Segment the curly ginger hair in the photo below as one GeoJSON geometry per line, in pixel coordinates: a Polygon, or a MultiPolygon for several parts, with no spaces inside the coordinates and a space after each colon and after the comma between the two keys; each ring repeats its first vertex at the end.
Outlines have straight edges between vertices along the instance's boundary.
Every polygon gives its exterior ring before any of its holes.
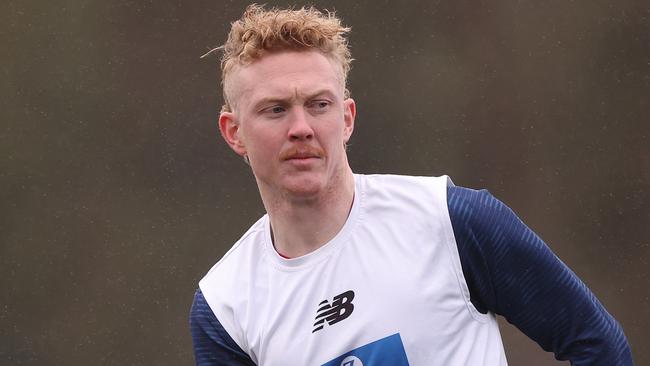
{"type": "MultiPolygon", "coordinates": [[[[272,8],[266,11],[261,5],[253,4],[248,6],[240,19],[232,23],[231,29],[225,44],[209,52],[205,56],[218,49],[224,50],[221,62],[223,93],[225,102],[222,111],[232,112],[233,107],[233,95],[232,87],[229,82],[229,76],[236,67],[249,64],[262,57],[267,53],[286,50],[317,50],[334,62],[340,69],[342,82],[345,88],[352,60],[345,34],[351,29],[342,25],[340,19],[332,12],[323,13],[312,7],[297,10],[272,8]]],[[[345,93],[347,97],[349,93],[346,88],[345,93]]]]}

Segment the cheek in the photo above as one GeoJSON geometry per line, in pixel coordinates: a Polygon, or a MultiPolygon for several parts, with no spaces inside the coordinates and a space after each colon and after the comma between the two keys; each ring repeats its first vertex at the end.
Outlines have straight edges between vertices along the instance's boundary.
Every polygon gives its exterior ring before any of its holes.
{"type": "Polygon", "coordinates": [[[275,151],[281,148],[281,138],[277,135],[277,131],[269,130],[271,131],[266,131],[262,129],[259,129],[254,132],[256,133],[246,136],[246,142],[248,150],[257,154],[261,155],[265,154],[272,155],[276,153],[275,151]]]}
{"type": "Polygon", "coordinates": [[[327,140],[327,149],[329,150],[330,154],[334,154],[338,155],[344,153],[344,145],[346,141],[345,132],[340,130],[330,131],[327,140]]]}

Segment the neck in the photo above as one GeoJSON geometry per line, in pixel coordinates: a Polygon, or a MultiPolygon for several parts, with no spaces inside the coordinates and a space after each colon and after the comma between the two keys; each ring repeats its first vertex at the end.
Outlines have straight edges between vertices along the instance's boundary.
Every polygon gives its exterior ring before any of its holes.
{"type": "Polygon", "coordinates": [[[273,195],[274,200],[261,192],[264,205],[269,215],[272,231],[272,236],[275,248],[283,256],[293,258],[307,254],[319,248],[335,237],[337,233],[341,230],[347,219],[354,199],[354,176],[348,167],[332,184],[313,197],[306,198],[302,197],[298,198],[287,195],[273,195]]]}

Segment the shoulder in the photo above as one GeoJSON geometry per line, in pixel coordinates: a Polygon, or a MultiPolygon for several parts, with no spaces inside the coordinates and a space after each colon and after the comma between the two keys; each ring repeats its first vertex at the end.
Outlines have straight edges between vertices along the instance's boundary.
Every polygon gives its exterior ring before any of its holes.
{"type": "Polygon", "coordinates": [[[357,178],[362,179],[366,182],[367,185],[374,186],[379,186],[392,187],[399,189],[405,186],[416,186],[420,185],[427,186],[436,185],[436,184],[445,186],[448,185],[453,185],[450,178],[446,175],[438,176],[413,176],[405,175],[383,174],[372,174],[366,175],[356,174],[357,178]]]}
{"type": "Polygon", "coordinates": [[[476,229],[489,229],[494,230],[500,228],[503,224],[510,227],[524,225],[521,221],[508,206],[494,196],[487,189],[477,190],[456,186],[447,186],[447,202],[450,216],[455,228],[468,227],[476,229]]]}
{"type": "Polygon", "coordinates": [[[263,260],[265,253],[264,247],[265,247],[268,235],[265,230],[268,222],[267,216],[264,216],[253,225],[233,246],[209,271],[199,282],[199,287],[207,301],[214,310],[215,304],[225,301],[231,301],[240,297],[241,289],[250,282],[249,279],[256,274],[259,262],[263,260]]]}
{"type": "Polygon", "coordinates": [[[209,271],[199,282],[200,291],[211,311],[219,320],[220,324],[242,350],[247,350],[247,344],[241,324],[241,316],[247,313],[249,303],[247,287],[251,285],[257,276],[261,276],[260,270],[266,267],[259,264],[264,260],[266,251],[264,249],[268,236],[266,231],[268,220],[266,215],[253,225],[209,271]]]}
{"type": "Polygon", "coordinates": [[[448,176],[431,177],[425,176],[383,175],[375,174],[377,175],[358,175],[358,178],[361,182],[362,191],[367,194],[370,198],[378,200],[389,200],[394,203],[404,202],[410,206],[415,205],[415,206],[424,205],[433,201],[444,200],[445,194],[445,189],[448,185],[453,184],[448,176]]]}

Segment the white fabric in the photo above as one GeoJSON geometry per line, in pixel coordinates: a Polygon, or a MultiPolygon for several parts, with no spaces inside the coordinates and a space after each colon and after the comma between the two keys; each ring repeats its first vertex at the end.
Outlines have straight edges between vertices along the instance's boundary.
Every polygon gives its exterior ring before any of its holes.
{"type": "MultiPolygon", "coordinates": [[[[507,365],[502,343],[494,315],[480,313],[471,305],[447,208],[446,188],[450,181],[446,176],[433,178],[383,175],[355,175],[355,199],[348,219],[336,237],[316,251],[296,259],[283,259],[272,246],[268,216],[262,217],[209,272],[199,283],[208,304],[227,332],[258,366],[322,365],[350,351],[397,333],[401,339],[410,366],[507,365]],[[313,332],[318,305],[325,299],[332,305],[333,297],[349,290],[354,291],[353,310],[349,317],[335,324],[324,324],[323,329],[313,332]]],[[[362,365],[345,361],[347,365],[362,365]]],[[[367,366],[384,364],[377,362],[367,366]]]]}

